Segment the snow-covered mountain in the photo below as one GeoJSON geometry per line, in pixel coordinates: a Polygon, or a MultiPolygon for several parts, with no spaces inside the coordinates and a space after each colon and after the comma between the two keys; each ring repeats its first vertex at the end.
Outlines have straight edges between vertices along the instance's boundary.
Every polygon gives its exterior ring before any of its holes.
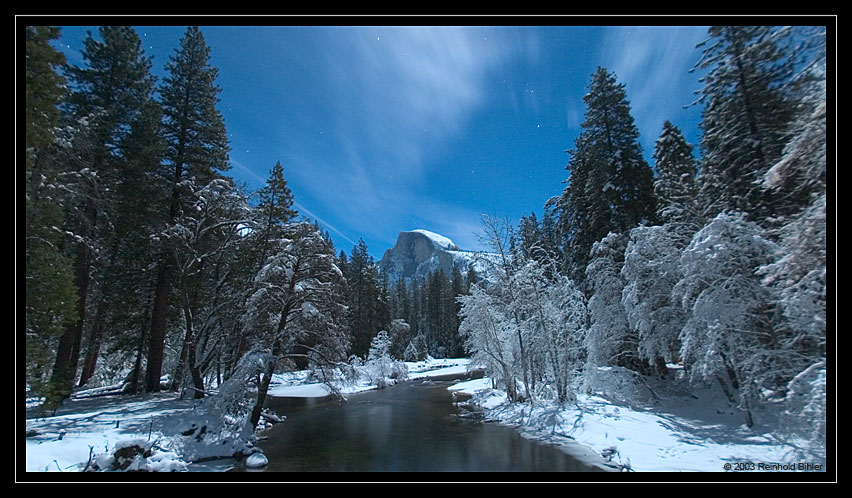
{"type": "Polygon", "coordinates": [[[401,278],[407,281],[424,279],[430,272],[441,269],[447,277],[451,274],[453,267],[457,267],[464,275],[468,270],[469,266],[473,264],[476,271],[480,275],[486,270],[481,260],[481,254],[476,252],[463,250],[449,238],[427,230],[418,229],[400,232],[395,246],[387,250],[379,262],[379,266],[382,271],[388,274],[389,283],[394,284],[401,278]]]}

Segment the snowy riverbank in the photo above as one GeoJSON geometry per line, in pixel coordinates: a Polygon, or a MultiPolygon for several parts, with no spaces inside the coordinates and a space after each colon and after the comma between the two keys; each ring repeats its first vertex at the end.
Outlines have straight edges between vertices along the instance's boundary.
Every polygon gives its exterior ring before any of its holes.
{"type": "Polygon", "coordinates": [[[717,472],[747,470],[825,470],[825,463],[796,457],[796,447],[779,441],[773,434],[750,430],[734,420],[742,418],[740,414],[725,414],[710,420],[615,405],[598,396],[580,396],[576,404],[562,407],[544,402],[532,407],[525,403],[508,404],[504,392],[490,390],[489,379],[478,379],[459,384],[453,388],[470,393],[480,393],[474,398],[477,405],[486,409],[485,419],[513,426],[526,436],[560,446],[573,455],[583,457],[593,464],[598,463],[602,454],[610,464],[622,469],[640,472],[717,472]]]}
{"type": "MultiPolygon", "coordinates": [[[[223,447],[195,444],[181,433],[187,421],[196,418],[201,400],[183,399],[176,393],[167,392],[129,396],[90,397],[98,390],[84,391],[67,401],[51,416],[42,415],[37,401],[27,402],[25,425],[27,436],[16,448],[17,455],[16,468],[17,472],[77,472],[91,461],[103,461],[118,448],[135,442],[141,446],[153,448],[151,456],[144,462],[144,469],[151,471],[229,470],[234,464],[233,460],[228,459],[200,464],[187,464],[182,455],[191,453],[194,459],[212,459],[230,454],[241,449],[241,443],[235,442],[223,447]]],[[[299,371],[277,375],[272,379],[269,396],[320,397],[329,395],[330,391],[325,384],[308,382],[308,371],[299,371]]],[[[469,363],[468,359],[444,360],[431,360],[407,363],[410,380],[466,372],[469,363]]],[[[377,385],[363,379],[354,383],[336,386],[344,396],[377,388],[377,385]]],[[[21,475],[22,481],[31,479],[21,475]]]]}
{"type": "MultiPolygon", "coordinates": [[[[799,470],[798,464],[824,464],[797,458],[794,447],[777,440],[772,434],[745,428],[737,414],[717,410],[711,414],[683,409],[653,410],[617,406],[598,396],[581,396],[575,404],[559,407],[553,404],[509,404],[501,391],[491,389],[491,379],[483,378],[455,383],[450,391],[473,396],[467,402],[478,407],[486,420],[513,426],[525,436],[559,446],[588,463],[606,468],[648,472],[723,472],[729,464],[733,472],[744,463],[754,464],[754,470],[799,470]]],[[[35,417],[36,406],[28,408],[24,462],[18,469],[27,472],[73,472],[81,470],[90,459],[104,458],[117,447],[135,442],[156,448],[145,464],[147,470],[171,471],[226,470],[234,465],[231,459],[200,465],[188,465],[181,456],[191,450],[195,458],[216,456],[216,450],[197,445],[190,448],[178,428],[194,415],[199,401],[181,399],[173,392],[136,396],[116,396],[70,400],[51,417],[35,417]]],[[[276,376],[270,390],[272,396],[325,396],[331,393],[325,385],[307,382],[307,371],[276,376]]],[[[430,360],[407,364],[410,380],[467,372],[469,365],[468,359],[430,360]]],[[[346,395],[377,388],[366,380],[352,385],[339,386],[341,393],[346,395]]],[[[33,478],[18,476],[22,481],[33,478]]]]}

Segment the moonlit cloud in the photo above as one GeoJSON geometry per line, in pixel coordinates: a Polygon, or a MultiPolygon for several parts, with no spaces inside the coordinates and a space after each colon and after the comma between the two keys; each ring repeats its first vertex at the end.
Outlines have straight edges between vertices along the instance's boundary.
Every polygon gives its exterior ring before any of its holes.
{"type": "MultiPolygon", "coordinates": [[[[318,216],[295,199],[293,203],[299,214],[316,220],[328,230],[336,234],[343,239],[354,245],[358,244],[337,228],[318,216]]],[[[231,159],[230,164],[240,170],[242,175],[248,176],[254,179],[257,184],[265,184],[266,178],[262,177],[258,174],[238,161],[231,159]]]]}
{"type": "Polygon", "coordinates": [[[453,139],[465,129],[472,115],[488,103],[487,89],[491,76],[521,52],[479,28],[425,28],[405,27],[337,29],[322,33],[324,42],[316,54],[322,74],[313,76],[326,100],[324,106],[328,112],[324,119],[308,123],[281,148],[292,166],[288,172],[300,186],[345,225],[355,227],[366,236],[393,244],[397,236],[386,228],[395,225],[397,231],[417,228],[406,225],[406,212],[419,209],[425,228],[436,227],[465,209],[448,205],[436,210],[426,188],[435,156],[445,141],[453,139]]]}
{"type": "Polygon", "coordinates": [[[620,27],[606,29],[600,52],[601,65],[614,72],[619,82],[625,84],[633,115],[640,132],[646,153],[653,150],[653,145],[661,132],[664,121],[668,119],[678,126],[683,127],[678,121],[697,118],[696,109],[684,110],[683,106],[690,104],[695,100],[692,92],[700,88],[696,76],[688,72],[697,61],[700,55],[694,46],[707,37],[707,28],[691,26],[683,27],[667,27],[620,27]]]}
{"type": "MultiPolygon", "coordinates": [[[[672,120],[694,144],[697,139],[698,108],[681,109],[693,100],[698,76],[687,72],[699,57],[694,44],[706,37],[705,27],[659,28],[572,26],[462,27],[202,26],[221,89],[219,107],[228,130],[234,178],[252,189],[263,187],[272,166],[279,160],[300,212],[322,223],[342,250],[362,237],[376,258],[395,243],[399,231],[423,228],[449,237],[463,248],[478,249],[482,212],[512,218],[542,210],[545,201],[564,189],[566,150],[571,148],[586,113],[582,97],[596,66],[613,71],[626,87],[647,158],[666,118],[672,120]]],[[[186,28],[179,26],[138,26],[148,54],[154,56],[153,72],[163,81],[166,63],[173,54],[186,28]]],[[[87,29],[97,37],[97,27],[66,26],[57,45],[74,65],[84,63],[80,54],[87,29]]]]}

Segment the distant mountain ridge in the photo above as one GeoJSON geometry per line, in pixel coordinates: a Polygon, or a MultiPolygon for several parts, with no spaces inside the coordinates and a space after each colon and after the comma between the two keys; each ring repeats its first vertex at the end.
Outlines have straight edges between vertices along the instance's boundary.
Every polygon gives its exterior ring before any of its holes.
{"type": "Polygon", "coordinates": [[[390,284],[394,284],[400,279],[404,279],[408,283],[414,280],[421,280],[427,277],[432,271],[440,270],[448,277],[456,266],[463,274],[467,272],[470,265],[474,263],[474,270],[481,271],[474,251],[464,251],[450,239],[437,233],[422,229],[399,232],[396,244],[385,252],[378,264],[382,272],[386,273],[390,284]]]}

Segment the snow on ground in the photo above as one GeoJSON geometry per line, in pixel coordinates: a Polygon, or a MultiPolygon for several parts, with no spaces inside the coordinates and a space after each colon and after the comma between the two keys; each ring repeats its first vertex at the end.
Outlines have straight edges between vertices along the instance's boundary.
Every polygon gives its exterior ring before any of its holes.
{"type": "MultiPolygon", "coordinates": [[[[193,417],[201,400],[181,399],[178,393],[162,392],[133,396],[111,396],[70,399],[58,409],[55,415],[42,413],[37,403],[28,403],[25,423],[28,436],[24,442],[25,460],[23,468],[26,472],[73,472],[81,470],[89,461],[91,455],[96,460],[131,442],[136,442],[145,449],[152,448],[153,455],[146,462],[146,470],[227,470],[234,465],[232,461],[199,465],[185,463],[178,454],[184,439],[176,433],[177,422],[193,417]]],[[[307,382],[308,371],[274,375],[268,394],[272,396],[319,397],[330,395],[330,390],[324,384],[307,382]]],[[[407,363],[410,379],[465,372],[469,359],[443,360],[430,360],[407,363]]],[[[363,381],[340,387],[340,392],[345,395],[378,388],[375,384],[363,381]]],[[[198,457],[221,456],[211,451],[208,455],[198,453],[198,447],[193,447],[193,453],[198,457]]],[[[104,389],[93,389],[88,393],[98,393],[104,389]]]]}
{"type": "Polygon", "coordinates": [[[143,440],[148,445],[156,444],[165,449],[156,452],[158,457],[152,460],[152,470],[185,470],[186,464],[170,451],[167,435],[163,433],[164,421],[190,413],[195,405],[194,401],[182,401],[175,393],[160,393],[127,397],[103,397],[66,402],[57,412],[55,416],[38,416],[38,406],[27,409],[26,432],[34,431],[35,435],[28,436],[25,443],[26,459],[24,468],[26,472],[60,472],[77,471],[89,461],[90,452],[95,455],[109,452],[131,440],[143,440]]]}
{"type": "MultiPolygon", "coordinates": [[[[323,397],[331,394],[330,388],[322,383],[312,383],[306,382],[308,371],[300,371],[291,373],[274,375],[268,392],[270,396],[283,397],[323,397]]],[[[408,380],[465,373],[468,369],[469,359],[464,358],[458,359],[429,359],[419,362],[405,362],[408,372],[408,380]]],[[[376,389],[377,385],[371,383],[367,380],[363,380],[354,384],[339,386],[341,394],[346,395],[376,389]]]]}
{"type": "Polygon", "coordinates": [[[600,466],[602,459],[612,468],[643,472],[713,472],[736,471],[737,463],[755,467],[747,470],[762,471],[825,470],[825,462],[808,461],[794,455],[796,448],[781,442],[771,434],[752,430],[733,420],[741,418],[741,413],[710,416],[705,408],[676,414],[664,410],[646,410],[616,405],[599,396],[580,395],[574,404],[558,406],[554,403],[540,402],[533,408],[527,403],[508,403],[504,392],[491,389],[491,380],[483,378],[455,384],[451,390],[472,395],[475,404],[485,410],[485,420],[513,426],[525,436],[559,446],[590,464],[600,466]],[[822,465],[808,469],[797,468],[799,463],[822,465]]]}
{"type": "MultiPolygon", "coordinates": [[[[593,465],[645,472],[723,472],[726,464],[742,462],[773,464],[799,463],[791,456],[793,448],[780,443],[770,435],[747,429],[728,420],[688,413],[617,406],[598,396],[579,396],[577,403],[564,406],[540,402],[533,408],[524,403],[508,404],[504,393],[493,389],[489,378],[455,382],[449,390],[473,396],[472,402],[483,410],[486,420],[513,426],[525,436],[555,445],[593,465]]],[[[25,472],[65,472],[82,470],[92,453],[96,459],[134,441],[144,448],[155,447],[145,464],[148,470],[227,470],[234,464],[231,460],[204,466],[186,463],[180,458],[181,437],[175,433],[176,422],[192,416],[198,400],[181,400],[176,393],[159,393],[135,396],[115,396],[71,400],[61,407],[54,416],[37,416],[38,407],[28,407],[26,430],[36,432],[25,439],[25,472]]],[[[270,396],[326,396],[331,393],[325,385],[307,382],[307,371],[275,375],[269,391],[270,396]]],[[[469,359],[431,359],[421,362],[407,362],[409,380],[463,373],[470,368],[469,359]]],[[[377,388],[365,381],[354,385],[341,386],[340,391],[345,395],[377,388]]]]}

